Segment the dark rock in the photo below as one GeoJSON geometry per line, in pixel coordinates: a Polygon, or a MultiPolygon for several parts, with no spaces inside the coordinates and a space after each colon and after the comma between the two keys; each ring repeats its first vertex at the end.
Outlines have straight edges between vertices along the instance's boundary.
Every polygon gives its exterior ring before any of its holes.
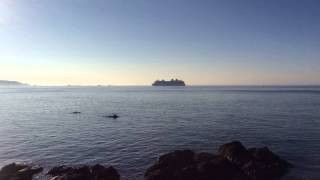
{"type": "Polygon", "coordinates": [[[94,178],[94,179],[99,180],[107,179],[108,180],[118,180],[120,179],[120,175],[119,174],[115,168],[111,166],[107,168],[99,164],[98,164],[92,167],[92,174],[94,178]]]}
{"type": "Polygon", "coordinates": [[[178,178],[176,179],[183,180],[194,180],[198,178],[199,176],[198,170],[196,165],[191,165],[183,168],[174,175],[178,178]]]}
{"type": "Polygon", "coordinates": [[[40,167],[36,168],[26,165],[24,165],[12,163],[3,167],[0,172],[0,180],[31,180],[33,176],[34,175],[41,172],[43,169],[40,167]]]}
{"type": "Polygon", "coordinates": [[[106,168],[105,167],[99,164],[97,164],[92,167],[92,172],[95,173],[102,171],[106,168]]]}
{"type": "Polygon", "coordinates": [[[227,159],[221,156],[219,156],[211,160],[203,162],[198,165],[199,175],[199,179],[204,180],[218,179],[221,180],[230,180],[236,177],[242,177],[238,180],[242,179],[241,180],[247,179],[247,177],[241,169],[232,163],[227,159]]]}
{"type": "Polygon", "coordinates": [[[252,148],[248,149],[249,153],[252,155],[255,160],[261,162],[269,164],[272,163],[277,162],[284,165],[284,166],[288,167],[292,167],[292,164],[282,159],[277,155],[275,154],[266,147],[262,147],[264,148],[252,148]]]}
{"type": "Polygon", "coordinates": [[[180,179],[184,176],[183,172],[189,172],[192,170],[190,169],[185,169],[194,164],[195,164],[195,154],[193,151],[189,150],[178,150],[161,156],[156,164],[152,166],[146,171],[145,175],[145,179],[150,180],[176,180],[180,179]]]}
{"type": "Polygon", "coordinates": [[[176,150],[176,151],[164,155],[159,158],[159,163],[164,166],[170,166],[173,168],[177,168],[186,166],[191,164],[195,162],[194,161],[195,154],[193,151],[189,150],[176,150]]]}
{"type": "Polygon", "coordinates": [[[90,168],[88,166],[84,166],[76,168],[68,167],[63,165],[61,166],[55,167],[50,170],[47,174],[51,175],[52,176],[59,176],[55,178],[59,180],[82,180],[80,179],[86,180],[90,180],[91,176],[90,168]]]}
{"type": "Polygon", "coordinates": [[[47,174],[53,176],[58,176],[69,173],[73,171],[73,168],[72,167],[68,167],[64,165],[60,166],[58,166],[53,168],[50,170],[49,171],[47,174]]]}
{"type": "Polygon", "coordinates": [[[51,169],[48,173],[49,175],[54,176],[56,176],[52,179],[57,180],[119,180],[120,176],[116,169],[115,169],[111,166],[107,168],[101,165],[98,164],[92,167],[86,166],[82,166],[77,168],[62,166],[55,167],[51,169]]]}
{"type": "Polygon", "coordinates": [[[71,113],[73,114],[80,114],[82,113],[78,111],[74,111],[74,112],[71,113]]]}
{"type": "Polygon", "coordinates": [[[28,167],[27,165],[12,163],[13,164],[9,164],[3,167],[2,168],[0,172],[2,173],[0,174],[15,174],[20,170],[28,167]]]}
{"type": "Polygon", "coordinates": [[[19,170],[19,172],[18,176],[22,178],[23,177],[28,177],[32,178],[32,176],[39,173],[43,171],[43,168],[41,167],[36,167],[38,168],[32,167],[33,168],[29,167],[26,167],[26,168],[19,170]]]}
{"type": "Polygon", "coordinates": [[[191,150],[175,151],[161,156],[158,161],[145,172],[145,180],[271,180],[279,178],[287,172],[290,165],[287,161],[283,160],[272,152],[267,148],[258,148],[246,149],[238,140],[221,146],[218,155],[207,153],[200,153],[196,155],[191,150]]]}
{"type": "Polygon", "coordinates": [[[73,171],[67,174],[67,179],[70,180],[90,180],[91,178],[91,172],[89,166],[83,166],[73,169],[73,171]]]}
{"type": "Polygon", "coordinates": [[[243,170],[251,179],[256,180],[265,180],[277,178],[282,176],[287,173],[289,168],[293,166],[292,165],[286,161],[282,159],[267,148],[265,147],[263,148],[252,148],[248,150],[252,155],[253,159],[247,163],[242,167],[243,170]]]}
{"type": "Polygon", "coordinates": [[[144,177],[145,180],[169,180],[174,178],[172,174],[170,175],[168,171],[164,170],[162,170],[159,168],[154,168],[154,165],[151,169],[149,168],[145,174],[144,177]]]}
{"type": "Polygon", "coordinates": [[[196,161],[200,163],[201,162],[205,162],[216,159],[218,157],[220,156],[218,156],[210,153],[202,152],[196,155],[196,161]]]}
{"type": "Polygon", "coordinates": [[[248,179],[246,175],[241,169],[223,157],[207,153],[200,153],[196,157],[192,151],[187,150],[185,151],[177,151],[161,156],[156,164],[150,167],[145,174],[145,180],[210,180],[214,179],[223,180],[230,180],[235,177],[238,177],[238,180],[246,180],[248,179]]]}
{"type": "Polygon", "coordinates": [[[61,180],[61,177],[59,176],[54,176],[54,177],[49,180],[61,180]]]}
{"type": "Polygon", "coordinates": [[[251,155],[247,149],[238,141],[232,141],[234,142],[227,143],[219,147],[219,154],[227,159],[231,162],[235,164],[240,166],[246,163],[252,159],[251,155]]]}

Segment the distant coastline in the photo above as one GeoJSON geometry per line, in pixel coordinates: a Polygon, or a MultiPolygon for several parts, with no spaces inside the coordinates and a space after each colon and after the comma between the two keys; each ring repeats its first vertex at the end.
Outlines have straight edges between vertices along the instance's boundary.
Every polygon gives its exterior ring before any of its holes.
{"type": "Polygon", "coordinates": [[[29,84],[26,84],[16,81],[2,80],[0,80],[0,86],[26,86],[29,84]]]}

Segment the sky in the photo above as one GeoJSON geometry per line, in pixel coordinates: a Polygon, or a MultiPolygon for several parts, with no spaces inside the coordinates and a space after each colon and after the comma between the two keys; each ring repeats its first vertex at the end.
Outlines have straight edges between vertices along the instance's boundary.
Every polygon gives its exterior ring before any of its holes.
{"type": "Polygon", "coordinates": [[[320,0],[155,0],[0,0],[0,79],[7,80],[15,80],[30,84],[45,85],[97,85],[149,85],[155,80],[177,78],[185,80],[188,85],[320,85],[320,0]]]}

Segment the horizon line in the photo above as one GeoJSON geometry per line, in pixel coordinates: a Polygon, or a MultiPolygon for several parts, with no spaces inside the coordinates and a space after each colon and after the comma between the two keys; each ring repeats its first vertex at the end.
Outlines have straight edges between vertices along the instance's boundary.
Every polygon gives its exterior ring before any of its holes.
{"type": "MultiPolygon", "coordinates": [[[[254,87],[316,87],[320,86],[320,84],[185,84],[187,85],[182,87],[186,87],[190,86],[195,87],[213,86],[217,87],[251,87],[249,86],[254,87]]],[[[131,86],[150,87],[154,87],[150,84],[151,85],[147,84],[90,84],[86,85],[72,84],[63,84],[59,85],[55,84],[56,85],[42,84],[29,84],[27,83],[23,85],[3,85],[6,86],[29,86],[48,87],[126,87],[131,86]]],[[[178,87],[176,86],[167,86],[170,87],[178,87]]]]}

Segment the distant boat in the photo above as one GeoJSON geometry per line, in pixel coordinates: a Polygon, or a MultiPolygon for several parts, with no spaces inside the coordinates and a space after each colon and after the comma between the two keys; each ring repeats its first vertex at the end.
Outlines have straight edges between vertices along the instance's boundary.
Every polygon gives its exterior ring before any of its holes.
{"type": "Polygon", "coordinates": [[[155,81],[152,85],[153,86],[186,86],[185,82],[181,80],[175,79],[171,79],[170,81],[160,80],[155,81]]]}

